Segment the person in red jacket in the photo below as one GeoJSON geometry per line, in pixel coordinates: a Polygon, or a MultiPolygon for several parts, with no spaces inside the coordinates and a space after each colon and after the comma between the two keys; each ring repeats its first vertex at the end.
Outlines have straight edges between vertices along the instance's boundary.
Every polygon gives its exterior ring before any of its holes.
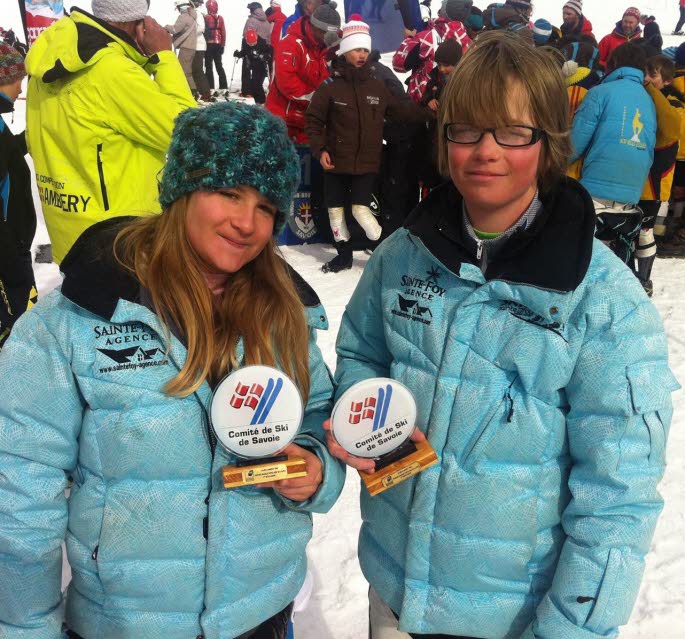
{"type": "Polygon", "coordinates": [[[273,26],[271,34],[271,46],[275,49],[277,44],[281,39],[283,25],[286,19],[286,17],[281,8],[281,0],[271,0],[270,4],[270,8],[267,12],[267,18],[268,22],[273,23],[273,26]]]}
{"type": "Polygon", "coordinates": [[[568,0],[564,5],[562,11],[563,22],[560,28],[562,35],[578,35],[585,34],[594,37],[592,30],[592,24],[583,13],[582,0],[568,0]]]}
{"type": "Polygon", "coordinates": [[[455,39],[460,45],[464,54],[472,42],[462,22],[455,18],[463,8],[463,0],[446,0],[440,10],[440,17],[431,21],[427,29],[418,33],[412,32],[405,29],[407,36],[393,56],[392,63],[395,72],[411,72],[408,87],[408,95],[416,104],[420,103],[430,78],[431,71],[437,66],[434,59],[435,53],[439,44],[447,39],[455,39]]]}
{"type": "Polygon", "coordinates": [[[285,37],[277,43],[274,58],[274,74],[265,105],[266,109],[286,122],[290,138],[297,144],[308,144],[308,139],[305,130],[305,113],[315,90],[329,75],[326,63],[326,46],[324,38],[328,33],[337,34],[341,21],[333,3],[321,5],[310,17],[305,15],[290,26],[285,37]]]}
{"type": "Polygon", "coordinates": [[[600,62],[602,66],[606,68],[606,64],[612,51],[622,44],[640,38],[642,34],[640,26],[641,12],[635,7],[629,7],[624,13],[621,21],[617,22],[614,30],[603,38],[599,44],[600,62]]]}
{"type": "Polygon", "coordinates": [[[205,26],[205,31],[204,33],[207,44],[205,55],[205,69],[210,88],[214,89],[215,86],[212,65],[216,67],[219,83],[219,91],[225,91],[228,89],[225,71],[223,67],[222,58],[224,51],[226,39],[226,33],[224,21],[222,16],[218,15],[218,5],[216,0],[207,0],[206,7],[208,13],[204,16],[205,26]]]}

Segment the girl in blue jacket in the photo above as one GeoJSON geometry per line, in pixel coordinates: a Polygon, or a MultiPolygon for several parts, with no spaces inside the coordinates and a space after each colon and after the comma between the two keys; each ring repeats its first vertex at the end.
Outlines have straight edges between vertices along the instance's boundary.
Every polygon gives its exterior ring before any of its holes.
{"type": "MultiPolygon", "coordinates": [[[[557,64],[544,50],[531,48],[515,34],[495,32],[481,36],[449,80],[441,102],[439,149],[441,171],[452,180],[429,194],[398,231],[375,250],[345,311],[338,338],[337,395],[362,379],[389,376],[411,388],[418,403],[416,440],[426,436],[438,454],[438,464],[372,498],[362,489],[359,558],[370,587],[371,638],[583,639],[613,637],[627,621],[638,592],[646,555],[662,503],[656,489],[664,470],[666,437],[672,414],[670,393],[678,386],[667,364],[667,342],[658,314],[632,273],[594,236],[595,218],[592,200],[581,184],[562,176],[570,154],[567,94],[557,64]]],[[[347,456],[329,435],[329,451],[356,468],[371,472],[375,462],[347,456]]]]}
{"type": "Polygon", "coordinates": [[[329,510],[343,486],[343,466],[326,451],[321,423],[330,413],[333,387],[313,335],[328,322],[315,294],[276,253],[274,236],[281,226],[299,181],[299,160],[282,122],[262,109],[227,103],[185,111],[177,119],[160,187],[161,216],[105,221],[85,231],[62,263],[65,282],[18,322],[0,358],[0,636],[7,638],[59,639],[64,619],[69,637],[88,639],[284,638],[291,604],[306,573],[305,546],[311,535],[311,513],[329,510]],[[284,451],[304,457],[309,475],[263,486],[224,490],[221,469],[237,460],[217,445],[207,419],[212,387],[231,369],[256,363],[277,365],[295,381],[307,404],[299,437],[284,451]],[[64,609],[60,588],[63,540],[73,574],[64,609]],[[68,475],[74,479],[68,501],[64,495],[68,475]]]}

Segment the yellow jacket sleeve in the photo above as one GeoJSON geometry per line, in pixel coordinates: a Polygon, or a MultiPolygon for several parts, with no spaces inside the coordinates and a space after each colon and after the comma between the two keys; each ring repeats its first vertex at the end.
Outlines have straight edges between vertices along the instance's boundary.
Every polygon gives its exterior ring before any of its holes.
{"type": "Polygon", "coordinates": [[[155,64],[150,63],[143,69],[133,61],[123,56],[116,55],[106,56],[100,61],[99,71],[106,74],[110,80],[101,86],[103,106],[108,116],[107,125],[134,142],[165,152],[169,146],[174,120],[181,111],[196,106],[179,62],[171,51],[163,51],[156,55],[159,61],[155,64]],[[153,82],[148,74],[153,74],[153,82]]]}
{"type": "Polygon", "coordinates": [[[681,122],[681,118],[676,108],[672,106],[664,95],[650,83],[646,85],[646,89],[653,101],[655,105],[657,116],[657,126],[656,147],[659,148],[669,145],[680,140],[681,122]]]}

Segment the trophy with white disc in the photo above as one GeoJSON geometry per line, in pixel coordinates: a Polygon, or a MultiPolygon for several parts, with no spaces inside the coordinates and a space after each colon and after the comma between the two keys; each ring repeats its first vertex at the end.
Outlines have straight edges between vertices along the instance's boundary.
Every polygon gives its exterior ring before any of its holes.
{"type": "Polygon", "coordinates": [[[395,380],[386,378],[373,378],[358,383],[349,388],[336,403],[331,419],[332,434],[339,445],[352,455],[375,460],[375,473],[359,471],[361,477],[371,497],[420,472],[437,462],[437,455],[428,441],[413,442],[410,438],[415,428],[417,412],[415,399],[408,388],[395,380]]]}
{"type": "Polygon", "coordinates": [[[231,488],[305,476],[307,474],[305,461],[300,456],[279,454],[297,435],[303,419],[303,403],[299,392],[292,380],[277,369],[266,366],[248,366],[235,371],[223,379],[214,390],[210,407],[211,424],[218,441],[224,449],[238,458],[237,463],[223,467],[223,480],[225,488],[231,488]]]}

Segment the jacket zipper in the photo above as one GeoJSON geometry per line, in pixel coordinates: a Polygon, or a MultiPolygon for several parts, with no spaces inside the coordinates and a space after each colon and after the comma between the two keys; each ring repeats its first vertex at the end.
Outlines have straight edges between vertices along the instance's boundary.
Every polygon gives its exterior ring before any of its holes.
{"type": "Polygon", "coordinates": [[[483,250],[483,242],[480,240],[476,240],[477,246],[477,250],[476,257],[478,261],[480,261],[482,256],[483,250]]]}
{"type": "Polygon", "coordinates": [[[107,190],[104,177],[103,165],[102,161],[101,156],[103,146],[102,142],[97,145],[97,165],[104,210],[107,211],[109,210],[109,204],[107,190]]]}
{"type": "Polygon", "coordinates": [[[209,417],[205,414],[206,423],[206,427],[208,434],[210,449],[212,457],[212,462],[214,459],[217,442],[217,440],[212,427],[210,423],[209,417]]]}
{"type": "MultiPolygon", "coordinates": [[[[509,404],[509,409],[508,409],[506,422],[511,424],[514,414],[514,403],[513,399],[511,395],[511,384],[505,394],[505,399],[509,404]]],[[[512,384],[513,386],[513,381],[512,384]]]]}
{"type": "Polygon", "coordinates": [[[209,491],[206,496],[204,501],[207,508],[206,514],[203,520],[203,536],[208,542],[209,526],[209,507],[210,497],[212,490],[212,476],[213,466],[217,441],[210,423],[208,414],[205,411],[204,419],[209,441],[211,455],[210,472],[210,482],[209,491]]]}

